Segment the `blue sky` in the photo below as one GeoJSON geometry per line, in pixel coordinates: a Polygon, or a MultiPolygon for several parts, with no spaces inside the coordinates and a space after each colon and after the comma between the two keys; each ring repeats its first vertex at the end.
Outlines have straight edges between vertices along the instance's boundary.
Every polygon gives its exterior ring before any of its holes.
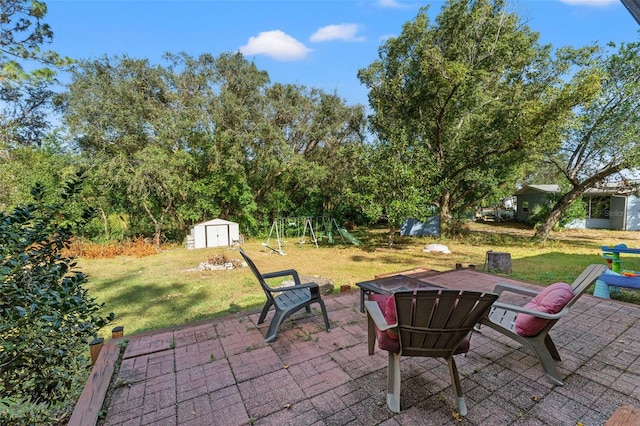
{"type": "MultiPolygon", "coordinates": [[[[336,92],[350,104],[367,104],[367,92],[356,77],[358,69],[366,67],[377,58],[378,48],[386,37],[400,34],[403,23],[413,19],[422,5],[430,4],[430,16],[435,17],[445,1],[418,2],[398,0],[242,0],[158,1],[144,0],[100,1],[45,0],[48,6],[46,20],[54,31],[53,51],[77,59],[97,59],[107,55],[127,55],[159,62],[164,52],[185,52],[194,56],[204,53],[218,54],[240,51],[260,68],[268,72],[272,82],[293,83],[320,88],[327,92],[336,92]]],[[[541,43],[551,43],[555,48],[566,45],[581,46],[597,43],[638,41],[638,24],[619,0],[517,0],[510,5],[533,30],[539,32],[541,43]]]]}

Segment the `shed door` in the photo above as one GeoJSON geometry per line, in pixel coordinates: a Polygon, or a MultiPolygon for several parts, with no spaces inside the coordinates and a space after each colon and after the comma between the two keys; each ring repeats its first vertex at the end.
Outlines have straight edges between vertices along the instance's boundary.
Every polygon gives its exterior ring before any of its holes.
{"type": "Polygon", "coordinates": [[[228,225],[206,225],[206,247],[230,246],[229,237],[229,229],[228,225]]]}

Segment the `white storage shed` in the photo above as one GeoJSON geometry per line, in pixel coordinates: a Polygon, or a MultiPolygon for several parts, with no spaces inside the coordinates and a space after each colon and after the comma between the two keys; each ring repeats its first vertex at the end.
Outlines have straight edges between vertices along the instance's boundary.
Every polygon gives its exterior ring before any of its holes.
{"type": "Polygon", "coordinates": [[[194,225],[191,229],[189,237],[187,239],[188,243],[193,242],[193,248],[200,248],[223,247],[232,246],[234,242],[240,240],[239,227],[237,223],[220,219],[215,219],[194,225]]]}

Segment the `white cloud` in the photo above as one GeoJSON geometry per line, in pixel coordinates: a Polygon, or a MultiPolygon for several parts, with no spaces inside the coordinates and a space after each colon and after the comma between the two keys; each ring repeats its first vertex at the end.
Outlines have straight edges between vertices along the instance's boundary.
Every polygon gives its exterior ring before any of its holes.
{"type": "Polygon", "coordinates": [[[313,42],[319,42],[335,40],[351,41],[356,42],[364,41],[366,39],[361,36],[355,36],[359,28],[358,24],[352,24],[342,23],[344,24],[326,26],[319,29],[311,36],[310,40],[313,42]]]}
{"type": "Polygon", "coordinates": [[[378,6],[382,7],[383,8],[397,8],[395,9],[410,8],[414,6],[405,3],[401,3],[396,0],[378,0],[378,6]]]}
{"type": "Polygon", "coordinates": [[[250,37],[246,45],[240,47],[239,49],[242,54],[246,56],[251,55],[264,55],[279,61],[293,61],[305,59],[308,53],[313,51],[294,38],[279,30],[273,30],[271,31],[261,32],[256,36],[250,37]]]}
{"type": "Polygon", "coordinates": [[[602,7],[609,6],[615,4],[619,2],[619,0],[560,0],[561,2],[572,5],[593,6],[602,7]]]}

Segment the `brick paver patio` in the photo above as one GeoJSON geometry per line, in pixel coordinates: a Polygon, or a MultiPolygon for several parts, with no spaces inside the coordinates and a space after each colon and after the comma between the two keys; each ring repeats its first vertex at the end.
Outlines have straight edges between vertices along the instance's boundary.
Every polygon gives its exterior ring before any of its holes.
{"type": "MultiPolygon", "coordinates": [[[[303,311],[284,323],[274,344],[263,343],[268,323],[257,326],[258,312],[244,313],[169,330],[125,337],[128,342],[117,376],[116,387],[103,409],[106,414],[100,421],[106,425],[401,425],[451,424],[488,425],[603,425],[616,409],[624,403],[640,408],[640,306],[584,295],[574,306],[569,316],[560,321],[551,333],[563,359],[558,367],[565,378],[565,386],[555,386],[548,382],[537,359],[517,344],[487,329],[472,336],[470,353],[456,357],[469,412],[461,423],[454,417],[455,403],[446,362],[440,359],[402,358],[402,413],[394,414],[385,406],[387,354],[379,350],[372,356],[367,355],[365,314],[359,313],[359,292],[353,291],[324,297],[333,329],[329,334],[324,331],[322,317],[317,311],[309,317],[303,311]]],[[[496,281],[517,282],[479,272],[462,270],[429,277],[429,281],[446,287],[491,290],[496,281]]]]}

